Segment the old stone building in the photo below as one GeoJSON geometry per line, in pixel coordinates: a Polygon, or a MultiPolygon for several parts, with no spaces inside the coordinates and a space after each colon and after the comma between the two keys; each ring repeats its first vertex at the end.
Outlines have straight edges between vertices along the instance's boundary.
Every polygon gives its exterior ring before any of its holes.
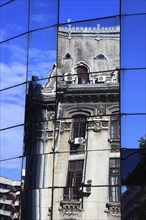
{"type": "Polygon", "coordinates": [[[21,207],[20,204],[20,195],[21,183],[20,181],[16,181],[0,176],[0,219],[3,220],[20,220],[21,207]]]}
{"type": "Polygon", "coordinates": [[[27,96],[26,111],[25,144],[24,153],[26,157],[26,174],[24,190],[23,219],[46,220],[64,220],[68,219],[73,220],[81,219],[88,220],[120,220],[120,177],[119,124],[119,73],[118,69],[119,65],[119,27],[102,27],[98,24],[97,27],[78,27],[69,25],[59,28],[58,37],[58,63],[54,67],[47,83],[44,87],[37,83],[37,78],[33,77],[29,87],[29,91],[27,96]]]}

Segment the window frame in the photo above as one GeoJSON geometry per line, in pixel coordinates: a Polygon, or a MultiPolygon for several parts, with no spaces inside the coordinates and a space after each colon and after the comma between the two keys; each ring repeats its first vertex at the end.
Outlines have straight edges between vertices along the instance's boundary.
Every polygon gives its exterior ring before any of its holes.
{"type": "Polygon", "coordinates": [[[120,185],[119,187],[120,183],[120,158],[110,158],[109,161],[109,202],[120,202],[120,185]],[[114,163],[112,165],[111,163],[113,159],[114,163]]]}
{"type": "Polygon", "coordinates": [[[78,66],[76,72],[77,72],[78,84],[88,84],[89,82],[89,76],[88,69],[84,66],[78,66]]]}
{"type": "Polygon", "coordinates": [[[78,138],[81,137],[85,138],[86,132],[87,116],[82,114],[78,114],[78,115],[73,116],[73,120],[72,131],[72,139],[78,138]]]}
{"type": "Polygon", "coordinates": [[[111,119],[110,130],[110,135],[111,139],[119,139],[120,137],[120,118],[118,113],[115,113],[111,115],[111,119]]]}
{"type": "Polygon", "coordinates": [[[68,166],[68,170],[66,183],[66,187],[64,189],[64,200],[79,200],[78,192],[79,192],[82,182],[83,174],[84,160],[72,160],[74,161],[69,161],[68,166]]]}

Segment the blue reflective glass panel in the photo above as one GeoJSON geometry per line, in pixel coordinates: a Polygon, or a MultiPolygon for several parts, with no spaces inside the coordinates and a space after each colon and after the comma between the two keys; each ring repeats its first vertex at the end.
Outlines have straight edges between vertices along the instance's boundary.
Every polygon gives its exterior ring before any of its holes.
{"type": "Polygon", "coordinates": [[[146,36],[146,15],[137,15],[139,16],[134,15],[132,16],[122,16],[121,21],[121,67],[124,68],[146,68],[146,36]]]}
{"type": "Polygon", "coordinates": [[[124,13],[128,14],[137,13],[145,13],[146,11],[146,1],[144,0],[136,1],[138,0],[121,0],[121,10],[122,14],[124,13]]]}
{"type": "Polygon", "coordinates": [[[28,1],[15,1],[0,8],[1,18],[1,28],[0,41],[3,41],[9,38],[11,38],[18,35],[28,31],[28,1]]]}
{"type": "Polygon", "coordinates": [[[58,18],[58,0],[48,1],[39,1],[34,0],[30,1],[30,30],[35,29],[52,25],[57,24],[58,18]]]}
{"type": "Polygon", "coordinates": [[[7,88],[7,87],[15,85],[26,81],[27,69],[27,35],[25,35],[7,42],[0,44],[1,56],[0,68],[1,70],[1,86],[0,84],[1,89],[7,88]]]}
{"type": "Polygon", "coordinates": [[[145,137],[146,131],[146,114],[144,115],[122,115],[121,118],[121,147],[124,148],[139,148],[139,140],[141,137],[145,137]]]}
{"type": "Polygon", "coordinates": [[[68,22],[66,21],[70,18],[73,21],[85,20],[90,19],[103,17],[117,15],[119,14],[119,5],[120,1],[119,0],[115,1],[111,0],[107,1],[95,0],[97,1],[91,0],[85,0],[87,1],[82,0],[74,1],[76,0],[71,0],[67,1],[61,0],[60,3],[60,22],[68,22]]]}
{"type": "Polygon", "coordinates": [[[56,27],[54,28],[50,28],[39,31],[34,32],[30,34],[29,52],[28,63],[28,76],[30,80],[33,75],[40,77],[38,78],[44,78],[49,76],[52,70],[53,66],[56,62],[57,46],[57,29],[56,27]]]}
{"type": "Polygon", "coordinates": [[[120,75],[121,79],[120,81],[121,83],[121,94],[120,92],[121,98],[121,113],[146,113],[146,70],[122,70],[120,75]]]}
{"type": "Polygon", "coordinates": [[[1,125],[0,123],[1,128],[4,128],[20,124],[24,123],[24,114],[25,108],[24,110],[25,102],[25,97],[26,85],[21,85],[23,86],[20,86],[7,90],[1,92],[1,101],[0,99],[1,113],[0,117],[1,121],[1,125]]]}

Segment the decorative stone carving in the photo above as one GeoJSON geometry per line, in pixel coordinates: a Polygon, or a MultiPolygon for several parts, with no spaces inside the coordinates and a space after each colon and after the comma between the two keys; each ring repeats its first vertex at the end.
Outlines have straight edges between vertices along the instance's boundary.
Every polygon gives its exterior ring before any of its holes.
{"type": "Polygon", "coordinates": [[[117,26],[111,26],[107,27],[107,26],[104,27],[99,24],[97,24],[97,27],[77,27],[73,26],[71,27],[70,23],[67,28],[66,26],[59,27],[59,31],[69,32],[76,33],[85,33],[83,32],[87,33],[85,32],[94,33],[107,33],[118,32],[120,31],[120,27],[119,25],[117,26]]]}
{"type": "Polygon", "coordinates": [[[102,126],[101,121],[98,121],[94,122],[94,131],[96,132],[100,132],[102,130],[102,126]]]}
{"type": "Polygon", "coordinates": [[[59,208],[59,211],[61,211],[64,217],[65,215],[69,216],[67,217],[77,215],[79,211],[82,211],[81,207],[80,209],[81,202],[77,201],[62,201],[60,204],[61,208],[59,208]]]}
{"type": "Polygon", "coordinates": [[[105,115],[106,113],[106,106],[100,105],[99,105],[97,110],[97,114],[100,115],[105,115]]]}
{"type": "Polygon", "coordinates": [[[53,131],[48,131],[47,134],[48,134],[48,138],[54,137],[53,136],[53,131]]]}
{"type": "Polygon", "coordinates": [[[90,128],[94,127],[94,121],[89,121],[88,124],[88,128],[90,128]]]}
{"type": "Polygon", "coordinates": [[[64,127],[66,130],[70,129],[71,123],[72,122],[66,122],[64,123],[64,127]]]}
{"type": "Polygon", "coordinates": [[[88,124],[88,129],[92,129],[96,132],[99,132],[103,129],[108,129],[108,121],[97,120],[95,121],[89,121],[88,124]]]}
{"type": "Polygon", "coordinates": [[[102,121],[102,126],[103,128],[108,127],[108,121],[102,121]]]}
{"type": "Polygon", "coordinates": [[[121,210],[120,209],[120,204],[118,203],[114,203],[110,202],[112,203],[107,203],[106,206],[108,209],[110,213],[113,217],[120,217],[121,210]]]}
{"type": "Polygon", "coordinates": [[[55,118],[55,113],[53,112],[48,112],[48,119],[50,120],[54,120],[55,118]]]}

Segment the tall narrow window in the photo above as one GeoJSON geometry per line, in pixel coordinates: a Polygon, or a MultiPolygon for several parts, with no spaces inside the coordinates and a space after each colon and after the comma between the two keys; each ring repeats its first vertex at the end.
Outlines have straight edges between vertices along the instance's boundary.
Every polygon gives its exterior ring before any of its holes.
{"type": "Polygon", "coordinates": [[[76,115],[78,116],[74,116],[73,121],[73,138],[81,137],[85,138],[86,124],[86,116],[82,115],[76,115]]]}
{"type": "Polygon", "coordinates": [[[120,159],[116,159],[118,158],[114,159],[110,159],[109,166],[109,186],[110,184],[109,191],[109,201],[112,202],[119,202],[120,200],[120,186],[116,186],[120,184],[120,159]]]}
{"type": "Polygon", "coordinates": [[[64,200],[78,200],[78,193],[81,186],[82,181],[83,169],[83,165],[84,161],[82,160],[77,160],[75,161],[69,161],[68,169],[67,184],[66,188],[64,190],[64,200]]]}
{"type": "Polygon", "coordinates": [[[114,114],[114,115],[111,116],[111,138],[116,139],[120,138],[120,130],[119,132],[120,128],[119,130],[120,126],[119,119],[119,115],[114,114]]]}
{"type": "Polygon", "coordinates": [[[87,84],[89,81],[89,77],[88,72],[86,67],[82,66],[80,67],[78,67],[77,70],[78,80],[78,84],[87,84]]]}

